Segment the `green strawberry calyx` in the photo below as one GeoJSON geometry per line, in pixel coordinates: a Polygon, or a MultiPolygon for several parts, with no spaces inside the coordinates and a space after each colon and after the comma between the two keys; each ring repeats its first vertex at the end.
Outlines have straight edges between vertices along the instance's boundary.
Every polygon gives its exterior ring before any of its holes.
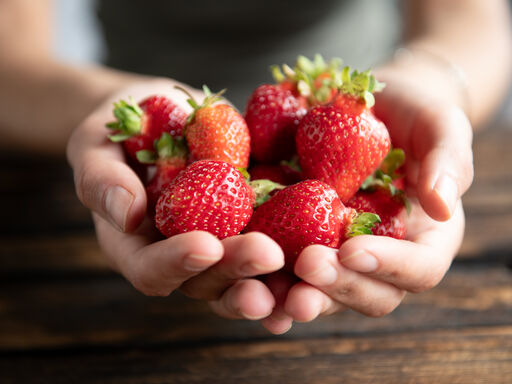
{"type": "Polygon", "coordinates": [[[168,133],[164,132],[159,139],[155,140],[154,146],[156,150],[143,150],[137,151],[136,156],[139,162],[143,164],[153,164],[160,159],[166,160],[171,159],[181,159],[186,160],[188,152],[187,146],[185,141],[182,137],[174,138],[168,133]]]}
{"type": "Polygon", "coordinates": [[[274,78],[277,83],[288,81],[296,84],[298,92],[303,96],[308,98],[308,101],[312,104],[322,103],[326,102],[329,98],[333,89],[338,89],[341,85],[341,70],[342,60],[339,58],[333,58],[327,63],[320,54],[316,54],[312,60],[306,57],[301,55],[297,57],[296,65],[292,68],[284,63],[281,67],[275,65],[271,66],[271,71],[274,78]],[[314,82],[322,75],[323,77],[319,86],[314,82]]]}
{"type": "Polygon", "coordinates": [[[260,179],[247,182],[252,189],[255,195],[255,201],[254,208],[258,207],[267,201],[272,197],[271,193],[277,190],[281,190],[286,187],[280,184],[279,184],[267,179],[260,179]]]}
{"type": "Polygon", "coordinates": [[[409,200],[406,196],[404,191],[393,185],[393,181],[403,176],[396,171],[405,163],[405,154],[403,150],[399,148],[392,148],[388,153],[378,170],[375,171],[372,175],[368,176],[362,184],[360,188],[362,191],[372,192],[378,189],[386,190],[392,198],[399,200],[404,206],[409,215],[411,211],[411,205],[409,200]]]}
{"type": "Polygon", "coordinates": [[[347,229],[347,237],[353,237],[361,235],[372,235],[372,229],[376,224],[381,222],[380,218],[377,214],[368,212],[360,212],[353,215],[351,223],[347,229]]]}
{"type": "Polygon", "coordinates": [[[341,93],[355,96],[363,99],[367,107],[370,108],[375,104],[375,99],[373,93],[382,91],[385,87],[385,83],[382,83],[376,80],[369,70],[362,72],[355,70],[351,71],[350,67],[346,65],[341,72],[341,85],[338,87],[341,93]]]}
{"type": "Polygon", "coordinates": [[[128,102],[124,100],[114,103],[113,115],[116,119],[115,121],[107,123],[106,127],[117,132],[108,136],[111,141],[116,142],[120,142],[140,133],[142,126],[141,122],[144,113],[137,103],[130,97],[128,102]]]}
{"type": "Polygon", "coordinates": [[[196,112],[200,109],[210,107],[215,103],[225,99],[221,96],[226,92],[226,88],[216,93],[212,93],[210,89],[205,85],[203,85],[202,89],[205,95],[203,102],[200,105],[191,94],[189,91],[182,87],[177,85],[173,88],[180,90],[188,96],[187,103],[193,108],[193,112],[189,116],[187,120],[187,124],[190,124],[194,120],[196,112]]]}
{"type": "Polygon", "coordinates": [[[280,163],[281,166],[283,166],[287,167],[296,172],[301,173],[302,171],[302,169],[299,162],[299,158],[298,155],[294,155],[290,160],[282,160],[280,163]]]}

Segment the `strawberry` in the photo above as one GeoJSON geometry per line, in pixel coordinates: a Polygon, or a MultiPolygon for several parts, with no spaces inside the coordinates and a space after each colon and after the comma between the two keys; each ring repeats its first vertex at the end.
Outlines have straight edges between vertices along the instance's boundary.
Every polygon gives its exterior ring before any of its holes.
{"type": "MultiPolygon", "coordinates": [[[[368,72],[360,73],[354,71],[351,77],[345,80],[341,88],[342,92],[332,103],[312,108],[300,122],[296,137],[296,142],[300,163],[305,177],[322,180],[335,188],[342,202],[348,201],[356,192],[365,179],[377,169],[388,152],[390,147],[390,141],[389,134],[384,124],[376,118],[371,110],[372,90],[376,90],[378,84],[368,72]]],[[[348,67],[344,70],[345,78],[348,67]]]]}
{"type": "Polygon", "coordinates": [[[256,209],[244,232],[258,231],[267,234],[279,244],[285,253],[287,269],[292,270],[296,259],[300,252],[306,247],[313,244],[321,244],[329,247],[336,248],[347,238],[361,234],[371,234],[371,226],[380,219],[375,214],[358,214],[354,209],[345,207],[338,197],[336,191],[327,184],[318,180],[307,180],[285,188],[278,192],[256,209]]]}
{"type": "Polygon", "coordinates": [[[296,67],[292,68],[286,65],[282,65],[282,70],[277,66],[272,67],[273,76],[277,83],[276,85],[264,84],[258,87],[249,98],[246,108],[245,116],[251,135],[251,157],[260,162],[273,162],[288,158],[295,153],[295,134],[299,123],[310,105],[326,102],[336,91],[334,84],[334,78],[342,78],[338,68],[342,62],[338,59],[333,59],[328,65],[320,55],[316,55],[313,61],[303,56],[298,56],[296,67]]]}
{"type": "Polygon", "coordinates": [[[382,221],[373,227],[372,232],[375,235],[388,236],[400,239],[405,238],[406,230],[404,219],[404,208],[409,215],[411,207],[403,189],[404,184],[403,165],[405,162],[405,155],[404,151],[398,148],[391,149],[378,169],[370,176],[363,183],[360,190],[345,204],[359,211],[372,212],[379,215],[382,221]]]}
{"type": "Polygon", "coordinates": [[[184,132],[190,154],[192,160],[210,159],[224,161],[240,168],[247,168],[249,162],[250,146],[250,136],[248,127],[243,117],[232,106],[225,104],[212,105],[217,102],[224,91],[214,94],[204,85],[203,89],[207,97],[200,106],[187,91],[179,87],[175,87],[185,92],[189,96],[188,103],[193,107],[194,111],[189,117],[184,132]]]}
{"type": "Polygon", "coordinates": [[[345,204],[359,212],[360,211],[371,212],[376,214],[380,217],[381,222],[376,224],[372,229],[373,235],[387,236],[399,239],[405,238],[406,230],[403,213],[404,209],[404,203],[399,197],[393,196],[386,190],[382,188],[378,188],[373,192],[359,191],[345,204]]]}
{"type": "Polygon", "coordinates": [[[137,152],[137,158],[141,164],[156,164],[156,171],[146,188],[148,200],[148,211],[154,213],[156,203],[162,191],[167,188],[177,175],[186,167],[187,157],[187,151],[183,138],[173,138],[169,133],[163,133],[160,139],[156,141],[155,146],[156,152],[147,150],[142,150],[137,152]]]}
{"type": "Polygon", "coordinates": [[[289,158],[295,153],[295,147],[294,138],[300,119],[306,114],[306,109],[293,94],[290,90],[284,88],[279,85],[264,84],[260,86],[253,92],[248,101],[245,112],[245,116],[251,137],[251,156],[256,160],[262,162],[271,162],[289,158]]]}
{"type": "Polygon", "coordinates": [[[166,97],[162,96],[151,96],[144,100],[138,105],[132,101],[128,102],[122,100],[114,104],[114,109],[113,111],[116,121],[106,124],[108,128],[117,132],[109,136],[110,140],[117,142],[122,142],[127,153],[132,159],[136,159],[137,152],[141,150],[153,150],[154,141],[160,138],[165,131],[175,137],[182,135],[182,131],[187,119],[187,113],[166,97]]]}
{"type": "Polygon", "coordinates": [[[155,222],[158,229],[167,237],[195,230],[203,230],[211,233],[222,239],[239,233],[249,221],[253,211],[254,193],[246,183],[243,176],[237,169],[227,162],[211,160],[202,160],[193,163],[178,175],[161,194],[156,206],[155,222]]]}

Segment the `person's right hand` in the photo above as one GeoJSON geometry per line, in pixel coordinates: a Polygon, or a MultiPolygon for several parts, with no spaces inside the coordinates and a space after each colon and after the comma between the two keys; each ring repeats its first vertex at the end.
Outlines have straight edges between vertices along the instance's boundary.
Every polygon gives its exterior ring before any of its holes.
{"type": "MultiPolygon", "coordinates": [[[[109,142],[105,123],[112,120],[112,102],[132,97],[137,101],[154,94],[164,94],[185,110],[190,111],[185,95],[174,88],[175,82],[159,78],[131,85],[113,95],[88,116],[74,131],[67,146],[67,155],[74,172],[74,177],[77,194],[82,203],[92,211],[98,241],[112,268],[120,273],[144,294],[154,296],[166,296],[178,288],[188,296],[209,301],[212,308],[220,316],[231,318],[262,319],[269,315],[275,305],[274,296],[264,283],[252,277],[277,271],[284,265],[284,258],[280,247],[270,238],[260,233],[253,233],[235,236],[220,241],[208,232],[196,231],[182,234],[163,240],[146,213],[147,200],[144,186],[139,177],[126,162],[121,144],[109,142]]],[[[204,96],[202,92],[185,86],[200,101],[204,96]]]]}

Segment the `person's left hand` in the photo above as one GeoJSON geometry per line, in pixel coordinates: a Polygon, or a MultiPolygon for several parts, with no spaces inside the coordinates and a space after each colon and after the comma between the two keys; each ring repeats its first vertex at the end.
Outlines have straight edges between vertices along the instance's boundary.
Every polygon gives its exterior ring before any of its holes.
{"type": "Polygon", "coordinates": [[[307,322],[319,316],[352,309],[368,316],[377,317],[386,315],[398,306],[407,292],[418,293],[432,288],[441,282],[461,244],[464,230],[464,215],[460,198],[472,182],[473,172],[471,143],[472,139],[472,127],[460,108],[405,82],[395,82],[391,80],[383,93],[378,96],[375,108],[375,114],[386,123],[394,146],[405,150],[406,156],[405,172],[406,176],[407,195],[411,197],[412,212],[406,220],[407,236],[404,241],[382,236],[358,236],[346,241],[338,250],[319,245],[309,246],[299,255],[294,270],[296,276],[302,280],[297,282],[282,273],[272,275],[266,282],[276,298],[277,305],[271,315],[262,321],[263,326],[273,333],[284,333],[291,327],[292,321],[307,322]]]}

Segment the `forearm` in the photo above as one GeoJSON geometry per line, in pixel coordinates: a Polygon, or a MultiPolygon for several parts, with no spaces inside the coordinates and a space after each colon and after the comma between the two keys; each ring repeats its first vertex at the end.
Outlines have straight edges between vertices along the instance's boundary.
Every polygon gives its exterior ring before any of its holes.
{"type": "Polygon", "coordinates": [[[55,154],[64,154],[66,142],[73,128],[106,96],[130,82],[135,80],[139,77],[99,67],[76,68],[55,61],[52,57],[52,14],[53,0],[0,0],[0,145],[1,149],[16,150],[22,149],[55,154]]]}
{"type": "Polygon", "coordinates": [[[441,97],[455,102],[465,110],[474,126],[478,127],[489,118],[500,104],[510,84],[512,55],[512,47],[508,4],[503,0],[488,1],[476,0],[428,0],[405,2],[406,19],[409,23],[406,29],[406,54],[398,57],[386,66],[388,70],[396,67],[434,93],[442,93],[441,97]]]}
{"type": "Polygon", "coordinates": [[[1,146],[5,148],[17,148],[59,155],[64,154],[65,146],[72,129],[106,97],[113,92],[131,82],[135,81],[140,76],[123,73],[100,67],[76,68],[59,63],[41,56],[35,63],[35,59],[4,62],[0,63],[0,128],[2,135],[1,146]]]}

